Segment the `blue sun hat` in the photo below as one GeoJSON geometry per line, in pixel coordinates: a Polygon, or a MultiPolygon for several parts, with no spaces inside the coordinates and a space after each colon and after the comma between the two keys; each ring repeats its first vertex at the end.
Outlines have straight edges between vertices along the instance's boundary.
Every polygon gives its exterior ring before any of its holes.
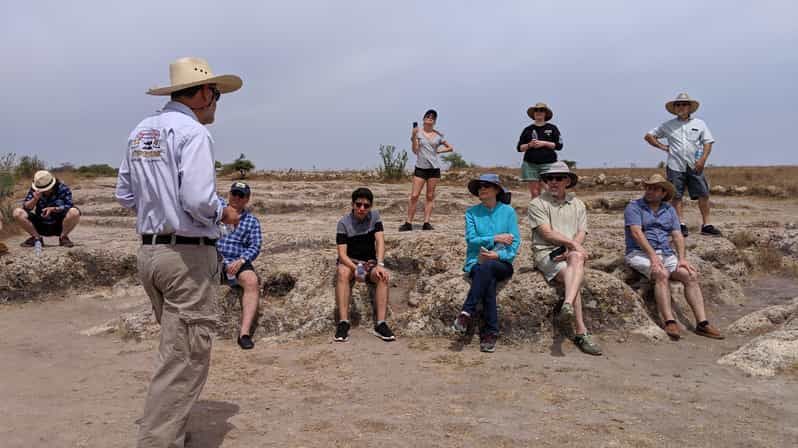
{"type": "Polygon", "coordinates": [[[501,184],[498,174],[488,173],[480,175],[478,179],[472,179],[468,184],[468,189],[471,194],[475,196],[479,195],[478,191],[481,183],[490,183],[498,187],[500,191],[499,195],[497,196],[497,200],[508,205],[511,201],[511,193],[504,188],[501,184]]]}

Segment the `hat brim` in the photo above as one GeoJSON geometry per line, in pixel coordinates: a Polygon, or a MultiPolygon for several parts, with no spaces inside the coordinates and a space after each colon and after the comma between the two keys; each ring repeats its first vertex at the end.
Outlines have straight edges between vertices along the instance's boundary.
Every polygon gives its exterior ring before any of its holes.
{"type": "Polygon", "coordinates": [[[479,196],[478,189],[479,191],[479,184],[483,182],[490,183],[495,186],[499,188],[500,193],[507,193],[503,186],[494,182],[486,181],[487,180],[472,179],[468,184],[468,189],[471,194],[475,196],[479,196]]]}
{"type": "Polygon", "coordinates": [[[696,100],[690,100],[672,100],[666,103],[665,107],[667,111],[675,115],[679,115],[676,111],[674,106],[676,102],[691,102],[690,114],[694,113],[699,109],[700,103],[696,100]]]}
{"type": "Polygon", "coordinates": [[[56,180],[54,176],[51,181],[47,186],[43,187],[37,187],[34,182],[33,184],[32,182],[31,187],[34,191],[43,192],[51,190],[55,185],[56,183],[56,180]]]}
{"type": "Polygon", "coordinates": [[[666,195],[662,199],[663,202],[669,202],[674,197],[675,193],[675,188],[671,182],[667,181],[663,181],[659,182],[654,182],[652,183],[648,182],[644,182],[644,186],[653,185],[659,186],[666,191],[666,195]]]}
{"type": "Polygon", "coordinates": [[[243,83],[242,79],[236,75],[227,74],[223,75],[220,75],[197,81],[171,86],[148,89],[146,94],[157,96],[164,96],[181,90],[200,85],[211,84],[216,84],[218,90],[223,94],[230,93],[240,89],[242,87],[243,83]]]}
{"type": "MultiPolygon", "coordinates": [[[[545,117],[545,121],[550,121],[553,117],[553,113],[549,107],[545,108],[546,113],[545,117]]],[[[532,106],[527,109],[527,114],[530,118],[534,120],[534,109],[539,109],[539,107],[532,106]]]]}

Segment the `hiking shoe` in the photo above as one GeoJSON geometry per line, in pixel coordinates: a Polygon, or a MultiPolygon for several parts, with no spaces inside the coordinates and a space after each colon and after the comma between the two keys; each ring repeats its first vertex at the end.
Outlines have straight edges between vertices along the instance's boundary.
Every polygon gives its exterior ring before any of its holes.
{"type": "MultiPolygon", "coordinates": [[[[36,238],[32,237],[30,237],[24,241],[19,245],[22,247],[34,247],[37,240],[36,238]]],[[[39,238],[38,240],[43,244],[43,238],[39,238]]]]}
{"type": "Polygon", "coordinates": [[[388,326],[386,322],[382,322],[375,326],[373,331],[374,335],[386,342],[393,341],[396,339],[393,333],[388,326]]]}
{"type": "Polygon", "coordinates": [[[422,230],[434,230],[433,226],[428,222],[424,222],[426,223],[423,223],[422,230]]]}
{"type": "Polygon", "coordinates": [[[406,222],[400,226],[398,230],[400,231],[398,232],[411,231],[412,231],[412,224],[408,222],[406,222]]]}
{"type": "Polygon", "coordinates": [[[68,236],[61,236],[59,239],[59,245],[63,247],[67,247],[70,248],[74,246],[74,243],[70,240],[68,236]]]}
{"type": "Polygon", "coordinates": [[[581,351],[588,354],[597,356],[602,354],[600,347],[592,340],[592,334],[586,333],[582,335],[575,335],[574,342],[581,351]]]}
{"type": "Polygon", "coordinates": [[[491,353],[495,352],[495,348],[497,339],[497,335],[490,333],[483,335],[481,335],[480,340],[480,351],[482,352],[491,353]]]}
{"type": "Polygon", "coordinates": [[[676,321],[671,320],[665,323],[664,330],[669,337],[674,340],[679,340],[681,336],[679,327],[676,321]]]}
{"type": "Polygon", "coordinates": [[[703,235],[714,236],[721,236],[722,232],[712,225],[710,224],[706,224],[708,225],[703,225],[701,228],[701,234],[703,235]]]}
{"type": "Polygon", "coordinates": [[[558,315],[558,319],[562,325],[570,325],[574,323],[575,317],[575,313],[572,304],[564,303],[563,304],[558,315]]]}
{"type": "Polygon", "coordinates": [[[238,344],[242,349],[247,350],[254,348],[254,343],[249,335],[243,335],[238,338],[238,344]]]}
{"type": "Polygon", "coordinates": [[[687,237],[689,233],[687,225],[683,223],[681,223],[680,226],[681,234],[682,232],[683,237],[687,237]]]}
{"type": "Polygon", "coordinates": [[[349,337],[348,333],[350,328],[349,322],[344,321],[340,321],[337,326],[336,332],[334,338],[335,342],[344,342],[348,341],[349,337]]]}
{"type": "Polygon", "coordinates": [[[461,312],[456,319],[453,324],[451,328],[456,332],[461,334],[465,334],[469,325],[471,319],[469,315],[464,312],[461,312]]]}
{"type": "Polygon", "coordinates": [[[714,327],[707,322],[702,323],[704,324],[698,324],[696,327],[695,333],[701,336],[716,339],[724,339],[724,337],[717,328],[714,327]]]}

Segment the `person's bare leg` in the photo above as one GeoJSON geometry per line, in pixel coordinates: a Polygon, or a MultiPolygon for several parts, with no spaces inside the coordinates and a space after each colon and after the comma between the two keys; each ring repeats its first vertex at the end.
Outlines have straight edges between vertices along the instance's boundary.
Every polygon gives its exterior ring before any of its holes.
{"type": "Polygon", "coordinates": [[[651,279],[654,283],[654,294],[657,308],[663,321],[675,320],[672,312],[670,291],[669,278],[668,273],[663,270],[660,270],[651,272],[651,279]]]}
{"type": "Polygon", "coordinates": [[[698,204],[702,218],[702,225],[706,225],[709,224],[710,211],[709,200],[709,196],[698,197],[698,204]]]}
{"type": "Polygon", "coordinates": [[[412,180],[412,187],[411,194],[409,198],[408,210],[407,217],[407,222],[412,224],[415,214],[418,201],[423,187],[425,183],[424,179],[414,176],[412,180]]]}
{"type": "Polygon", "coordinates": [[[699,284],[697,274],[690,274],[685,268],[680,268],[669,275],[671,278],[680,282],[684,285],[684,289],[685,297],[693,312],[696,320],[696,324],[706,320],[706,316],[703,296],[699,284]]]}
{"type": "Polygon", "coordinates": [[[16,208],[13,212],[13,217],[18,225],[29,234],[33,237],[37,239],[41,237],[36,230],[32,222],[28,218],[28,212],[21,208],[16,208]]]}
{"type": "Polygon", "coordinates": [[[384,280],[378,280],[374,271],[370,273],[371,280],[376,284],[375,289],[375,304],[377,321],[383,321],[386,319],[387,311],[387,306],[389,298],[389,281],[390,275],[388,274],[384,280]]]}
{"type": "Polygon", "coordinates": [[[576,297],[573,304],[575,315],[576,328],[575,330],[577,335],[587,334],[587,329],[583,319],[583,314],[581,298],[581,293],[577,293],[576,297]]]}
{"type": "Polygon", "coordinates": [[[72,230],[76,227],[80,220],[80,212],[75,208],[70,208],[67,213],[63,221],[62,228],[62,232],[61,237],[68,236],[72,230]]]}
{"type": "Polygon", "coordinates": [[[424,222],[429,224],[431,217],[435,195],[435,191],[439,178],[429,178],[426,183],[426,193],[424,209],[424,222]]]}
{"type": "Polygon", "coordinates": [[[675,199],[672,199],[671,204],[675,209],[678,216],[681,222],[685,222],[685,219],[683,215],[683,202],[680,197],[680,199],[673,198],[675,199]]]}
{"type": "Polygon", "coordinates": [[[241,324],[240,335],[250,335],[250,331],[257,312],[258,304],[258,284],[257,275],[252,271],[244,271],[239,274],[238,278],[238,282],[242,287],[244,291],[242,299],[242,320],[241,324]]]}
{"type": "Polygon", "coordinates": [[[350,283],[354,274],[350,268],[342,264],[339,264],[337,269],[336,286],[336,301],[339,311],[339,320],[348,320],[349,301],[351,293],[351,287],[350,283]]]}
{"type": "Polygon", "coordinates": [[[541,185],[540,181],[528,181],[527,183],[529,192],[530,194],[530,199],[534,199],[540,195],[541,191],[541,185]]]}
{"type": "Polygon", "coordinates": [[[565,289],[565,294],[564,298],[565,302],[573,305],[580,292],[584,276],[584,256],[578,252],[569,252],[566,260],[567,266],[562,272],[563,274],[563,281],[565,289]]]}

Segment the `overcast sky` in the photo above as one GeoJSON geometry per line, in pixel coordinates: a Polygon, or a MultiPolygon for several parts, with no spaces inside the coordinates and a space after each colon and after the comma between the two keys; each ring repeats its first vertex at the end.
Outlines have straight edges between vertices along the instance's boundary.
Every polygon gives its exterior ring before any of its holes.
{"type": "Polygon", "coordinates": [[[335,1],[247,2],[194,1],[78,2],[28,0],[3,2],[0,8],[0,79],[3,87],[0,120],[3,141],[0,152],[37,155],[52,165],[100,163],[119,165],[129,132],[142,118],[163,106],[164,99],[143,94],[148,87],[168,85],[168,63],[181,56],[204,56],[217,74],[236,73],[245,80],[242,90],[222,97],[211,130],[216,140],[217,159],[228,161],[243,152],[261,169],[294,168],[369,168],[378,165],[377,147],[386,143],[409,149],[409,128],[429,107],[439,110],[438,127],[466,160],[483,165],[518,166],[522,157],[514,149],[521,131],[529,122],[525,109],[539,100],[549,103],[565,141],[561,159],[576,160],[581,167],[655,165],[665,155],[642,142],[643,134],[670,117],[663,104],[683,90],[703,103],[696,116],[705,119],[717,141],[709,162],[718,165],[795,164],[796,105],[798,101],[798,3],[791,1],[480,1],[335,1]]]}

